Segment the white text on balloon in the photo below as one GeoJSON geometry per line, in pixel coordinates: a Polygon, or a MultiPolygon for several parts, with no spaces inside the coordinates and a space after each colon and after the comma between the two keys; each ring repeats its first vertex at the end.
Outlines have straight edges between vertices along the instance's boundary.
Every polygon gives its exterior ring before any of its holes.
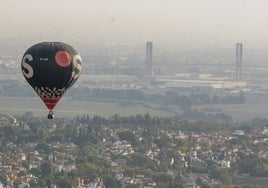
{"type": "Polygon", "coordinates": [[[27,72],[24,70],[22,71],[25,77],[27,78],[31,78],[33,75],[33,69],[30,65],[25,62],[27,58],[28,61],[32,61],[33,59],[32,55],[28,54],[26,54],[23,58],[22,63],[22,67],[27,70],[27,72]]]}

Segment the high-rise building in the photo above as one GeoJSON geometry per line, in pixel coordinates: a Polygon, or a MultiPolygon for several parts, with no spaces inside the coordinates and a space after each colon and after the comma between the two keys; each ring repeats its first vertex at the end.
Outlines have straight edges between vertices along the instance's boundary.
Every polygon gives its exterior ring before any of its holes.
{"type": "Polygon", "coordinates": [[[237,43],[236,46],[236,81],[242,81],[242,64],[243,48],[243,44],[241,43],[237,43]]]}
{"type": "Polygon", "coordinates": [[[148,75],[152,75],[152,53],[153,43],[151,42],[147,42],[146,45],[146,74],[148,75]]]}

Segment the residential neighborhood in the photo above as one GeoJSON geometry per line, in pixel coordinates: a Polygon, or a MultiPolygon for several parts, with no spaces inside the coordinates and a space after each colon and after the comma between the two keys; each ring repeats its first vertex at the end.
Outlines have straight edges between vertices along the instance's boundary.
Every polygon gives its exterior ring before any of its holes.
{"type": "Polygon", "coordinates": [[[1,187],[16,187],[20,188],[33,187],[73,187],[78,188],[137,187],[141,188],[178,187],[192,188],[201,187],[242,187],[241,181],[250,178],[266,177],[265,181],[259,182],[259,187],[266,187],[268,173],[267,126],[249,125],[243,129],[239,126],[231,125],[225,129],[213,124],[209,130],[200,122],[174,122],[167,119],[155,119],[148,114],[129,117],[119,117],[120,121],[116,123],[113,118],[109,119],[98,117],[78,117],[74,119],[59,119],[52,122],[26,114],[25,116],[12,117],[5,115],[0,115],[0,159],[1,163],[0,174],[1,187]],[[133,124],[125,118],[131,119],[140,118],[148,120],[133,124]],[[195,130],[194,126],[199,126],[199,130],[195,130]]]}

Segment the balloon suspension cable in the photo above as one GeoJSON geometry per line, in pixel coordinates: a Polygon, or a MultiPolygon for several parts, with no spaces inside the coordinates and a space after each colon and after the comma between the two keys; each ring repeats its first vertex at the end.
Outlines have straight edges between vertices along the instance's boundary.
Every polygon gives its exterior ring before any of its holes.
{"type": "Polygon", "coordinates": [[[47,117],[49,119],[54,119],[54,114],[52,110],[50,110],[47,117]]]}

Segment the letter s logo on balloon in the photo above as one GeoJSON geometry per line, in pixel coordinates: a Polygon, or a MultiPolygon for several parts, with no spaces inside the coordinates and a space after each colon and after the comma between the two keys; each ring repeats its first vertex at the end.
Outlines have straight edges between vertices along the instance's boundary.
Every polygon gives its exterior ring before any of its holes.
{"type": "Polygon", "coordinates": [[[73,58],[74,71],[73,69],[72,73],[72,77],[75,79],[77,79],[79,76],[81,72],[82,68],[81,61],[82,63],[81,56],[79,55],[75,55],[73,58]]]}
{"type": "Polygon", "coordinates": [[[33,73],[33,69],[28,63],[27,65],[26,60],[31,61],[33,60],[33,58],[31,54],[26,54],[23,58],[22,60],[23,74],[26,78],[30,78],[32,77],[34,72],[33,73]]]}

